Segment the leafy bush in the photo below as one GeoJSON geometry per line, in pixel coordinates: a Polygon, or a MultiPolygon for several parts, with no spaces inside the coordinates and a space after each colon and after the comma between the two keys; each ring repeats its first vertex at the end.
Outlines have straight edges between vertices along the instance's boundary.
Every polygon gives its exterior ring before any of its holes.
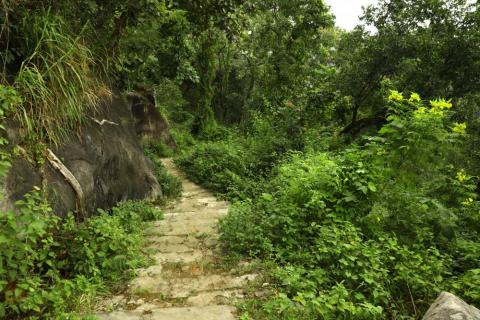
{"type": "Polygon", "coordinates": [[[230,199],[245,199],[252,198],[262,193],[264,182],[270,175],[275,165],[281,161],[293,147],[285,136],[286,132],[277,132],[271,128],[267,119],[256,118],[253,131],[249,134],[243,135],[237,131],[219,127],[214,131],[203,134],[202,138],[208,141],[199,141],[177,157],[176,162],[187,174],[192,180],[230,199]]]}
{"type": "MultiPolygon", "coordinates": [[[[257,257],[272,258],[280,265],[278,275],[274,275],[280,294],[266,301],[260,308],[258,318],[285,319],[340,318],[359,319],[392,318],[415,318],[422,314],[441,290],[459,291],[465,287],[464,299],[478,304],[478,259],[478,247],[473,239],[477,239],[479,227],[474,178],[455,166],[465,132],[465,126],[450,122],[452,104],[444,100],[431,101],[428,109],[415,93],[407,100],[399,92],[392,92],[389,101],[388,123],[373,137],[367,137],[362,143],[336,152],[325,153],[292,153],[273,170],[274,175],[264,186],[264,192],[253,199],[235,204],[228,215],[221,223],[221,238],[226,251],[257,257]]],[[[196,159],[195,170],[211,166],[196,159]]],[[[197,157],[208,160],[212,154],[210,148],[208,153],[197,157]]]]}
{"type": "Polygon", "coordinates": [[[154,162],[155,170],[155,174],[161,186],[162,190],[163,196],[167,198],[173,199],[181,197],[183,189],[182,184],[180,179],[170,174],[161,162],[160,160],[156,159],[154,162]]]}
{"type": "MultiPolygon", "coordinates": [[[[111,209],[111,215],[120,218],[121,226],[129,232],[133,232],[138,231],[142,226],[142,222],[148,222],[160,220],[163,218],[163,212],[156,207],[152,205],[149,201],[143,200],[138,200],[134,201],[128,201],[122,202],[117,204],[117,206],[111,209]],[[133,220],[136,223],[132,223],[133,220]]],[[[105,211],[100,210],[101,214],[105,211]]]]}
{"type": "Polygon", "coordinates": [[[155,144],[154,143],[150,143],[144,146],[144,150],[145,154],[150,155],[155,155],[159,157],[169,157],[173,156],[173,150],[168,147],[165,143],[161,142],[155,144]]]}
{"type": "Polygon", "coordinates": [[[177,149],[181,151],[189,148],[195,145],[196,143],[195,139],[192,135],[188,130],[184,128],[180,128],[172,127],[170,131],[177,145],[177,149]]]}
{"type": "Polygon", "coordinates": [[[148,202],[128,202],[120,204],[110,212],[101,211],[99,216],[94,217],[83,223],[77,223],[71,214],[63,221],[52,213],[51,208],[40,193],[36,191],[17,203],[19,212],[0,212],[0,243],[2,247],[0,254],[0,316],[8,318],[23,317],[34,317],[51,318],[79,308],[88,309],[88,305],[99,292],[108,291],[105,282],[115,282],[128,276],[132,269],[137,268],[146,263],[141,251],[143,240],[141,236],[144,222],[160,218],[162,214],[148,202]]]}
{"type": "Polygon", "coordinates": [[[184,155],[177,159],[177,163],[184,169],[186,173],[194,182],[203,183],[206,187],[222,193],[227,193],[231,190],[231,186],[238,180],[237,177],[244,177],[248,176],[248,172],[242,157],[242,150],[236,146],[221,141],[215,142],[200,143],[189,153],[184,155]]]}
{"type": "Polygon", "coordinates": [[[184,99],[180,85],[173,81],[168,79],[164,79],[155,87],[156,93],[156,103],[160,108],[164,113],[165,111],[164,117],[169,119],[175,124],[190,124],[193,120],[194,116],[191,112],[187,111],[187,101],[184,99]]]}

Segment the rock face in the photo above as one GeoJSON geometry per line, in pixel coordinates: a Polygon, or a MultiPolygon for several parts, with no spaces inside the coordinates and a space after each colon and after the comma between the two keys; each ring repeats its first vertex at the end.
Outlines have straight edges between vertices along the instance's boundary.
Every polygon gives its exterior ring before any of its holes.
{"type": "Polygon", "coordinates": [[[435,302],[429,309],[423,318],[423,320],[480,320],[480,310],[474,307],[469,305],[465,302],[452,294],[446,292],[442,292],[435,302]]]}
{"type": "Polygon", "coordinates": [[[168,121],[161,115],[156,106],[155,98],[155,94],[153,90],[148,88],[139,88],[137,91],[129,93],[128,98],[131,105],[132,114],[135,120],[135,131],[143,143],[154,142],[162,142],[171,148],[176,149],[176,144],[170,133],[168,121]]]}
{"type": "MultiPolygon", "coordinates": [[[[64,214],[69,211],[78,210],[81,204],[83,214],[94,214],[97,208],[111,208],[119,201],[132,199],[155,198],[161,194],[161,189],[154,175],[152,165],[144,155],[134,128],[134,120],[129,106],[117,95],[110,100],[103,102],[99,107],[99,112],[74,136],[57,148],[51,147],[53,153],[78,182],[83,193],[83,202],[79,203],[78,193],[59,170],[48,161],[39,168],[33,165],[24,158],[20,157],[14,160],[5,184],[6,200],[2,205],[3,209],[10,207],[12,203],[21,198],[35,186],[45,185],[51,196],[56,214],[64,214]]],[[[9,140],[15,142],[15,136],[10,134],[9,140]]],[[[6,130],[12,132],[16,130],[6,130]]]]}

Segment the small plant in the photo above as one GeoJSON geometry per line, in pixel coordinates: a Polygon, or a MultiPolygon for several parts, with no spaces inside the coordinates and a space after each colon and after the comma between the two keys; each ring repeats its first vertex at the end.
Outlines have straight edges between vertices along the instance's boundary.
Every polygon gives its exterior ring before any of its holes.
{"type": "Polygon", "coordinates": [[[157,147],[153,148],[151,146],[147,146],[143,149],[146,155],[152,162],[154,167],[154,172],[157,179],[162,189],[164,200],[169,199],[175,199],[180,197],[182,193],[183,188],[180,179],[170,174],[165,167],[161,161],[161,148],[160,151],[157,147]]]}
{"type": "Polygon", "coordinates": [[[261,190],[262,174],[259,174],[254,164],[255,158],[247,158],[245,147],[239,140],[228,140],[226,141],[219,141],[198,143],[188,151],[176,158],[175,161],[194,182],[199,183],[229,199],[244,199],[252,196],[261,190]]]}
{"type": "MultiPolygon", "coordinates": [[[[22,104],[22,100],[17,91],[13,87],[0,84],[0,121],[3,121],[7,113],[12,112],[18,107],[22,104]]],[[[4,177],[11,165],[10,160],[10,154],[4,151],[0,151],[0,178],[4,177]]],[[[7,146],[8,142],[6,138],[0,137],[0,147],[7,146]]],[[[4,130],[3,126],[0,122],[0,130],[4,130]]]]}
{"type": "Polygon", "coordinates": [[[144,149],[145,154],[149,155],[149,154],[158,156],[159,157],[163,158],[172,157],[173,155],[173,150],[164,143],[160,142],[156,144],[152,143],[148,144],[143,147],[144,149]]]}

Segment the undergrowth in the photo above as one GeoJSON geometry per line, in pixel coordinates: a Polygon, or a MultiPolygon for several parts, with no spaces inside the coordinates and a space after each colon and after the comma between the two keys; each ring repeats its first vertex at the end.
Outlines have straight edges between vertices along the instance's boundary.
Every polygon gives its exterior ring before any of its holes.
{"type": "MultiPolygon", "coordinates": [[[[61,218],[53,212],[44,193],[38,188],[16,203],[16,211],[0,211],[0,295],[0,319],[76,319],[94,309],[98,296],[121,288],[127,280],[133,276],[133,270],[146,265],[147,257],[142,250],[144,242],[143,233],[147,222],[162,219],[162,212],[151,203],[146,201],[129,201],[120,203],[110,210],[98,210],[98,214],[81,223],[70,213],[65,218],[61,218]]],[[[17,91],[13,87],[0,85],[0,121],[8,113],[21,105],[22,101],[17,91]]],[[[2,148],[0,155],[0,178],[4,178],[10,166],[10,156],[7,148],[2,148]]],[[[172,187],[166,188],[166,195],[171,196],[180,192],[172,187]]],[[[0,143],[3,147],[9,143],[2,137],[0,143]]]]}
{"type": "Polygon", "coordinates": [[[36,190],[17,203],[18,212],[0,212],[0,243],[2,247],[0,254],[0,317],[9,319],[26,318],[50,319],[55,318],[75,318],[75,314],[86,313],[93,309],[97,296],[108,292],[111,288],[123,283],[133,275],[132,270],[145,265],[146,257],[141,251],[144,241],[142,235],[146,221],[159,220],[163,214],[146,201],[130,201],[121,203],[110,211],[100,210],[99,215],[91,218],[83,223],[77,223],[72,213],[64,220],[55,215],[40,191],[36,190]]]}
{"type": "Polygon", "coordinates": [[[157,179],[161,187],[162,191],[162,197],[161,202],[165,202],[169,199],[176,199],[180,197],[182,193],[182,184],[180,179],[170,174],[163,164],[161,158],[166,156],[172,154],[172,151],[166,146],[162,143],[156,144],[149,144],[144,147],[144,152],[147,157],[151,160],[154,168],[154,172],[157,179]]]}
{"type": "Polygon", "coordinates": [[[291,152],[299,148],[299,141],[284,129],[291,124],[288,122],[275,128],[271,125],[272,119],[255,115],[253,119],[253,124],[246,135],[238,129],[231,129],[219,127],[214,131],[202,136],[200,140],[193,143],[175,158],[176,162],[193,181],[201,184],[229,200],[243,200],[255,197],[262,193],[265,187],[265,183],[275,170],[277,164],[281,163],[291,152]]]}
{"type": "MultiPolygon", "coordinates": [[[[477,241],[480,219],[475,191],[477,179],[469,175],[461,166],[461,147],[466,136],[465,124],[453,123],[452,103],[444,100],[424,102],[414,93],[409,100],[394,90],[388,100],[388,122],[373,136],[365,137],[354,144],[328,151],[328,147],[283,152],[284,142],[272,133],[266,137],[265,130],[248,136],[237,135],[228,139],[199,143],[176,160],[192,179],[236,201],[220,226],[222,242],[226,253],[275,261],[277,266],[270,274],[272,290],[264,297],[247,301],[243,308],[243,319],[420,319],[441,290],[451,291],[473,304],[480,304],[480,271],[478,267],[480,248],[477,241]]],[[[292,150],[291,144],[284,149],[292,150]]]]}

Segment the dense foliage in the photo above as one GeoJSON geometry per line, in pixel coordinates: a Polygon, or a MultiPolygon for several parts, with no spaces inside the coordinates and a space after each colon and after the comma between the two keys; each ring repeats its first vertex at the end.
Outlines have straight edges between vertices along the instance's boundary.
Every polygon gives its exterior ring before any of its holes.
{"type": "Polygon", "coordinates": [[[83,223],[77,223],[71,214],[64,221],[53,214],[51,209],[40,192],[36,191],[17,203],[18,212],[0,212],[0,241],[2,248],[0,255],[0,317],[11,319],[38,316],[53,318],[64,316],[73,310],[81,312],[89,311],[95,301],[95,296],[102,292],[107,292],[109,284],[127,278],[133,269],[146,264],[145,256],[141,252],[143,245],[142,233],[144,228],[144,222],[160,219],[162,213],[147,202],[127,202],[120,204],[109,212],[101,211],[99,215],[83,223]]]}
{"type": "MultiPolygon", "coordinates": [[[[223,247],[232,255],[262,259],[276,266],[269,276],[274,287],[271,294],[245,303],[243,319],[419,319],[441,290],[451,291],[472,304],[480,305],[480,220],[478,198],[480,112],[480,4],[465,0],[381,0],[365,9],[360,24],[352,32],[336,28],[329,7],[321,0],[296,0],[106,1],[92,0],[68,1],[4,0],[0,5],[0,60],[1,64],[0,116],[18,120],[21,127],[20,145],[33,149],[37,145],[60,142],[95,112],[98,100],[109,95],[108,84],[114,83],[121,91],[140,85],[154,86],[157,104],[169,122],[179,151],[175,161],[189,177],[232,201],[234,206],[221,224],[223,247]]],[[[132,250],[138,246],[137,226],[155,215],[142,204],[126,204],[80,225],[51,216],[38,191],[19,203],[20,215],[2,212],[0,243],[10,245],[1,258],[0,297],[5,297],[2,312],[14,316],[68,312],[81,294],[97,290],[101,282],[138,264],[132,250]],[[65,236],[77,244],[67,253],[60,250],[65,236]],[[147,216],[138,216],[135,206],[142,207],[147,216]],[[114,248],[103,247],[105,240],[116,243],[114,248]]],[[[166,196],[177,197],[181,192],[179,181],[167,174],[158,157],[174,154],[160,141],[146,147],[166,196]]],[[[8,171],[9,143],[1,139],[0,172],[8,171]]]]}
{"type": "Polygon", "coordinates": [[[373,136],[367,136],[347,148],[334,151],[316,150],[314,145],[309,151],[274,155],[277,165],[262,176],[259,169],[262,159],[246,141],[232,140],[203,143],[181,157],[178,162],[196,180],[232,199],[243,199],[235,203],[229,215],[221,224],[223,242],[227,252],[275,260],[280,267],[273,275],[277,282],[279,295],[255,307],[261,310],[255,317],[278,319],[347,318],[364,319],[421,316],[440,290],[452,290],[473,303],[479,303],[478,278],[479,245],[477,240],[480,223],[476,198],[476,178],[469,176],[460,166],[462,149],[467,138],[465,124],[452,122],[455,113],[450,102],[443,100],[422,101],[417,93],[406,99],[398,91],[392,91],[389,98],[387,123],[373,136]]]}

